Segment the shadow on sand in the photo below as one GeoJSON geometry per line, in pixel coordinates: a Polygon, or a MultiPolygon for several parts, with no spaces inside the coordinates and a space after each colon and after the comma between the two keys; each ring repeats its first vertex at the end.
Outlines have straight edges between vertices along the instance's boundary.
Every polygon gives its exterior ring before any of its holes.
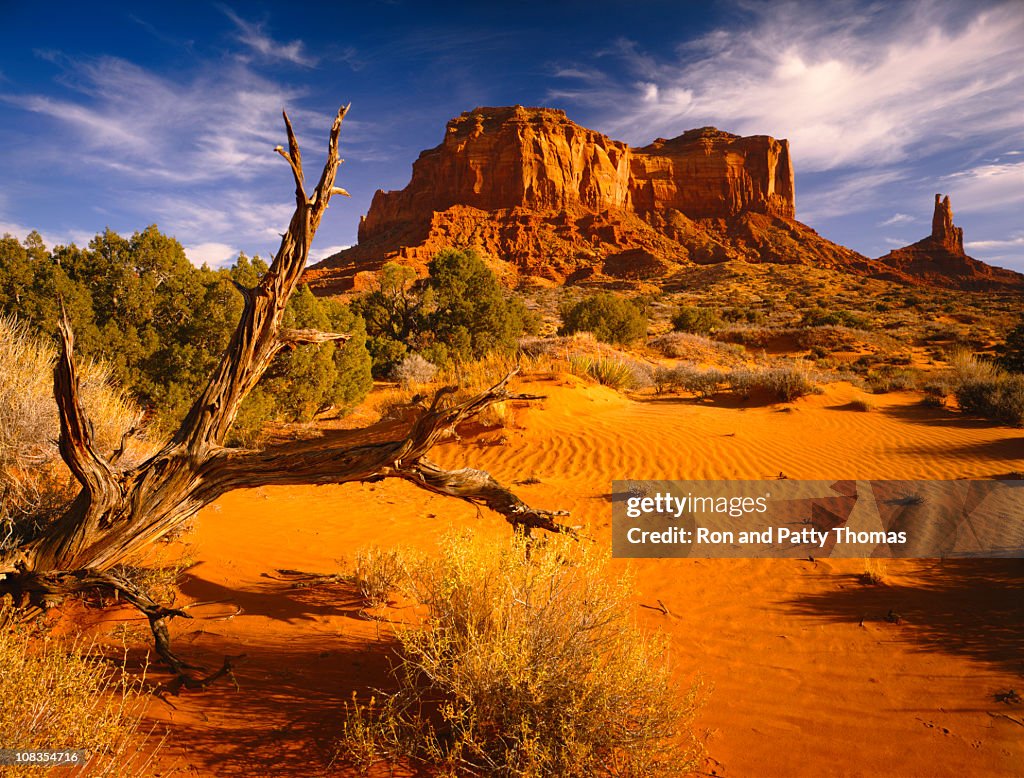
{"type": "Polygon", "coordinates": [[[898,640],[915,645],[921,650],[963,655],[1017,673],[1024,671],[1024,577],[1024,559],[947,560],[934,560],[928,567],[909,575],[886,578],[881,585],[864,585],[857,575],[828,576],[840,585],[828,592],[803,596],[786,603],[786,607],[806,615],[844,623],[893,622],[893,634],[898,640]]]}

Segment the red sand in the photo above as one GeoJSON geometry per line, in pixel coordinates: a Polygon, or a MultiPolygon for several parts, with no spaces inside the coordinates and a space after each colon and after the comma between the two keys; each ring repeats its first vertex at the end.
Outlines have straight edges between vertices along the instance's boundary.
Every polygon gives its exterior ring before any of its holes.
{"type": "MultiPolygon", "coordinates": [[[[857,579],[865,564],[856,560],[644,560],[636,562],[638,619],[672,634],[674,663],[684,684],[698,670],[712,689],[697,725],[709,731],[706,773],[724,776],[1024,776],[1024,709],[995,701],[995,693],[1023,686],[1024,611],[1020,594],[1024,568],[1019,561],[889,561],[883,586],[864,586],[857,579]],[[891,607],[903,616],[901,625],[884,620],[891,607]],[[662,601],[670,615],[638,606],[662,601]]],[[[324,773],[342,707],[353,691],[384,685],[390,645],[387,625],[361,617],[356,594],[344,584],[299,590],[265,576],[279,568],[336,573],[339,559],[369,545],[432,548],[447,528],[470,526],[501,539],[509,530],[499,517],[396,481],[373,485],[278,488],[234,492],[201,513],[190,541],[199,560],[183,586],[184,602],[218,602],[194,607],[195,621],[176,620],[171,629],[182,656],[216,667],[224,655],[247,654],[237,665],[238,690],[223,682],[205,691],[151,703],[151,716],[171,725],[171,737],[157,761],[161,774],[306,776],[324,773]]],[[[873,411],[863,413],[840,409],[860,392],[842,383],[790,407],[727,408],[681,400],[631,401],[609,390],[561,377],[529,386],[549,398],[517,413],[513,427],[438,447],[435,457],[445,465],[483,467],[505,483],[536,477],[540,483],[515,487],[526,500],[543,507],[569,509],[600,543],[609,544],[610,506],[607,497],[613,478],[820,478],[986,478],[1024,470],[1023,433],[920,406],[911,393],[872,397],[873,411]]],[[[122,610],[114,618],[135,618],[122,610]]]]}

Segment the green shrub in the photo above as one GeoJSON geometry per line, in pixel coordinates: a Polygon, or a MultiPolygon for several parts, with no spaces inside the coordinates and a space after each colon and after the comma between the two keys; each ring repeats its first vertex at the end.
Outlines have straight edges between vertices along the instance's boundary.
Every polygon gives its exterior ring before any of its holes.
{"type": "Polygon", "coordinates": [[[645,336],[647,331],[647,318],[639,306],[631,300],[612,293],[604,292],[576,303],[563,306],[561,313],[563,324],[558,334],[571,334],[577,332],[591,332],[599,340],[609,343],[628,345],[645,336]]]}
{"type": "Polygon", "coordinates": [[[715,309],[683,305],[672,319],[673,328],[677,331],[705,335],[713,333],[724,325],[724,320],[715,309]]]}
{"type": "Polygon", "coordinates": [[[426,318],[426,332],[436,341],[445,345],[452,356],[464,360],[482,357],[492,352],[510,353],[515,350],[520,337],[538,325],[537,317],[527,310],[520,299],[506,290],[475,251],[448,249],[439,253],[429,264],[423,308],[431,310],[426,318]]]}
{"type": "Polygon", "coordinates": [[[953,362],[956,378],[954,393],[962,410],[1014,426],[1024,426],[1024,376],[1007,373],[991,363],[983,362],[969,355],[961,354],[955,357],[953,362]]]}
{"type": "Polygon", "coordinates": [[[529,548],[521,536],[510,545],[461,537],[448,538],[439,557],[410,564],[409,587],[430,612],[424,625],[399,629],[401,662],[396,670],[398,692],[361,704],[356,699],[347,708],[338,749],[338,761],[365,769],[378,762],[404,763],[449,775],[562,776],[653,776],[685,773],[695,767],[701,748],[688,728],[697,706],[699,686],[679,691],[672,682],[665,639],[642,634],[633,623],[630,580],[610,577],[605,557],[594,548],[556,537],[529,548]]]}
{"type": "Polygon", "coordinates": [[[867,317],[846,310],[832,311],[819,307],[805,311],[803,315],[802,324],[806,327],[835,326],[843,326],[855,329],[869,329],[872,323],[867,317]]]}
{"type": "Polygon", "coordinates": [[[1006,342],[999,347],[999,356],[997,360],[998,364],[1005,370],[1012,373],[1024,373],[1024,320],[1007,334],[1006,342]]]}

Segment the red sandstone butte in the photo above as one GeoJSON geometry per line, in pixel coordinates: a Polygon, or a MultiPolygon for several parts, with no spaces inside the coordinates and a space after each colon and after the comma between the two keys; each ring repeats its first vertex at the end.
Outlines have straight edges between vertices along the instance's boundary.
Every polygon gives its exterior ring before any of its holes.
{"type": "Polygon", "coordinates": [[[448,122],[442,144],[419,154],[409,184],[399,191],[377,191],[359,228],[358,244],[311,267],[305,277],[315,291],[327,294],[361,288],[385,262],[396,261],[421,270],[438,251],[450,246],[475,248],[491,259],[509,285],[532,279],[560,283],[602,278],[662,282],[687,266],[734,261],[803,264],[900,281],[935,283],[930,275],[907,272],[897,263],[880,263],[829,241],[796,219],[794,177],[788,142],[763,135],[742,137],[705,126],[637,149],[571,122],[562,110],[516,107],[476,108],[448,122]]]}
{"type": "Polygon", "coordinates": [[[908,246],[894,250],[879,258],[879,262],[901,274],[932,285],[968,290],[1024,290],[1024,275],[1005,269],[994,267],[970,257],[965,253],[963,241],[963,230],[953,225],[953,215],[949,197],[936,194],[932,224],[932,231],[929,236],[908,246]]]}

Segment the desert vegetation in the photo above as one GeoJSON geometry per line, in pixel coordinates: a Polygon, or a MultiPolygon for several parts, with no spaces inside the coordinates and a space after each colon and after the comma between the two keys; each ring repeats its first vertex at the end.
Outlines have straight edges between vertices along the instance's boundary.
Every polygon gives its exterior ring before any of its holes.
{"type": "MultiPolygon", "coordinates": [[[[75,774],[94,776],[141,776],[147,774],[148,748],[140,751],[142,719],[146,698],[140,683],[89,654],[89,647],[80,641],[56,639],[34,634],[32,625],[21,623],[9,602],[0,600],[0,700],[0,749],[82,750],[87,754],[75,774]]],[[[38,765],[27,764],[4,766],[4,776],[36,776],[45,769],[38,765]]]]}
{"type": "MultiPolygon", "coordinates": [[[[420,765],[459,775],[585,776],[590,775],[642,776],[685,774],[695,767],[701,750],[690,726],[701,696],[699,683],[682,692],[673,684],[665,639],[638,631],[630,614],[631,580],[610,575],[602,556],[589,547],[555,540],[529,548],[520,534],[510,546],[464,536],[446,538],[440,555],[406,560],[403,586],[425,609],[425,622],[398,628],[399,658],[393,672],[396,690],[367,699],[352,698],[341,726],[337,762],[365,769],[379,762],[420,765]]],[[[389,556],[374,557],[390,570],[389,556]]]]}

